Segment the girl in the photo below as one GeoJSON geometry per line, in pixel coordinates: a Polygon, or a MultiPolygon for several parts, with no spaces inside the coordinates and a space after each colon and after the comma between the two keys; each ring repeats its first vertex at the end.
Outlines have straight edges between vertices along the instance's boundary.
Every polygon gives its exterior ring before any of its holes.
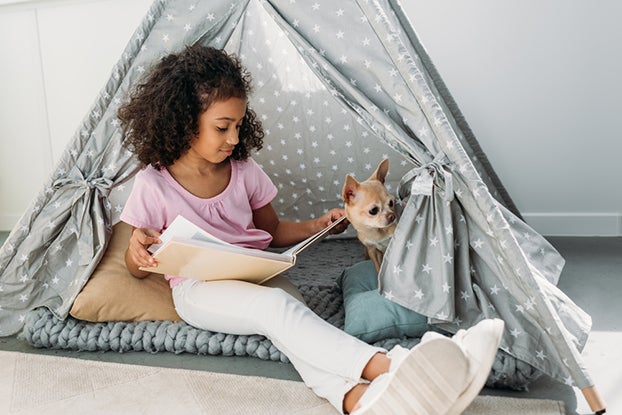
{"type": "MultiPolygon", "coordinates": [[[[333,209],[316,219],[303,222],[280,221],[271,204],[278,190],[250,156],[251,150],[261,148],[264,135],[259,121],[246,102],[251,89],[250,76],[236,58],[221,50],[196,45],[163,58],[132,94],[129,102],[120,108],[119,115],[126,137],[126,143],[145,167],[137,175],[121,219],[134,227],[126,255],[127,267],[138,279],[147,275],[139,266],[158,266],[147,250],[150,244],[158,243],[160,234],[179,213],[219,238],[231,243],[259,249],[292,245],[315,233],[343,215],[342,209],[333,209]]],[[[364,343],[329,324],[284,290],[233,280],[206,282],[167,275],[177,312],[190,325],[206,330],[242,335],[261,334],[270,339],[290,360],[307,386],[344,413],[411,413],[434,414],[460,413],[479,392],[490,369],[498,341],[498,325],[479,325],[463,335],[460,341],[432,335],[410,351],[398,346],[390,352],[364,343]],[[490,346],[473,345],[478,338],[490,346]]],[[[340,233],[347,223],[334,228],[340,233]]]]}

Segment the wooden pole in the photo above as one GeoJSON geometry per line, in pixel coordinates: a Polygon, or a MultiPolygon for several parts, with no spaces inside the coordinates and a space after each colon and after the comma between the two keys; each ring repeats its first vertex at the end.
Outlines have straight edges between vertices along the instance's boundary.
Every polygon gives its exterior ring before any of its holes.
{"type": "Polygon", "coordinates": [[[606,406],[604,401],[594,385],[592,385],[581,390],[590,408],[595,414],[600,415],[606,413],[606,406]]]}

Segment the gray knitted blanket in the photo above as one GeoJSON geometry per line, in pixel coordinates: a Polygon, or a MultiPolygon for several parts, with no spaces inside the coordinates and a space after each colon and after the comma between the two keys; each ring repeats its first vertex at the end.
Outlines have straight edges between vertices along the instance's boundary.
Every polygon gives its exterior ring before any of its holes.
{"type": "MultiPolygon", "coordinates": [[[[27,314],[24,328],[20,336],[34,347],[83,351],[145,352],[156,353],[160,352],[187,353],[202,355],[249,356],[272,361],[288,362],[288,358],[266,338],[259,335],[246,336],[212,332],[195,328],[183,322],[159,321],[90,323],[69,317],[64,320],[57,319],[47,308],[39,308],[27,314]]],[[[297,266],[290,270],[288,276],[298,287],[309,307],[322,318],[338,328],[344,328],[344,311],[342,293],[336,281],[344,268],[360,260],[360,244],[340,240],[330,240],[322,243],[322,249],[312,248],[300,258],[297,266]],[[331,253],[331,257],[336,259],[329,264],[317,259],[327,248],[331,253]]],[[[523,390],[533,381],[540,376],[540,372],[500,350],[497,355],[487,382],[489,387],[523,390]]],[[[388,349],[397,344],[410,348],[420,341],[416,338],[387,338],[373,344],[388,349]]]]}

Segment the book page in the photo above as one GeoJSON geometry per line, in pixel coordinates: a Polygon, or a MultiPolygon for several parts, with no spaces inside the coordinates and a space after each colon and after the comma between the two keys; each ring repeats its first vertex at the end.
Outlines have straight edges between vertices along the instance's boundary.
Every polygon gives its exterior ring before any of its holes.
{"type": "Polygon", "coordinates": [[[283,252],[284,255],[288,255],[293,257],[303,250],[313,245],[327,235],[330,230],[346,219],[345,215],[336,220],[328,226],[323,229],[317,233],[297,244],[293,246],[289,249],[283,252]]]}
{"type": "MultiPolygon", "coordinates": [[[[154,256],[158,261],[158,267],[140,268],[148,271],[200,280],[242,280],[251,282],[260,283],[276,275],[293,266],[293,262],[281,258],[275,259],[268,256],[260,256],[250,255],[245,252],[225,250],[222,245],[193,241],[188,243],[173,238],[154,256]]],[[[258,253],[266,253],[260,250],[252,250],[258,253]]],[[[248,251],[248,248],[242,248],[248,251]]],[[[280,255],[272,253],[271,255],[280,255]]]]}
{"type": "MultiPolygon", "coordinates": [[[[199,248],[215,250],[222,252],[227,252],[240,255],[262,258],[270,260],[291,263],[292,259],[291,255],[284,255],[283,253],[261,250],[262,249],[249,248],[226,243],[220,243],[209,240],[201,240],[193,238],[183,238],[175,236],[168,241],[166,245],[170,245],[176,243],[199,248]]],[[[157,258],[158,251],[153,256],[157,258]]]]}
{"type": "Polygon", "coordinates": [[[192,245],[198,248],[214,249],[233,254],[264,258],[269,260],[287,262],[293,264],[296,254],[311,246],[328,234],[328,232],[344,220],[345,216],[338,219],[320,231],[283,252],[278,252],[248,248],[235,245],[228,243],[212,235],[208,232],[200,228],[182,216],[181,215],[176,217],[169,227],[160,235],[161,244],[155,244],[149,247],[149,251],[153,254],[154,258],[158,259],[162,252],[172,243],[180,243],[187,246],[192,245]]]}
{"type": "Polygon", "coordinates": [[[197,240],[198,241],[205,241],[223,245],[231,245],[202,229],[181,215],[178,215],[170,225],[160,236],[162,243],[151,245],[148,250],[153,254],[157,252],[157,250],[173,238],[197,240]]]}
{"type": "Polygon", "coordinates": [[[333,228],[346,218],[345,216],[336,220],[330,225],[286,251],[281,253],[238,246],[225,242],[201,229],[183,217],[178,216],[165,231],[161,236],[162,244],[154,251],[153,256],[158,262],[158,267],[139,268],[148,271],[202,280],[239,279],[256,282],[261,282],[295,265],[296,254],[320,240],[333,228]]]}

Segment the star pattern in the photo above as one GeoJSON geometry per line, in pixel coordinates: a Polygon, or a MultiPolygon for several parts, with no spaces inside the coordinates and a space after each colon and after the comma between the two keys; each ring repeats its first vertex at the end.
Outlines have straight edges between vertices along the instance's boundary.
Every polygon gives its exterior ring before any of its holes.
{"type": "MultiPolygon", "coordinates": [[[[77,132],[86,144],[82,152],[72,147],[28,212],[31,219],[41,215],[43,225],[35,229],[27,216],[0,251],[0,269],[8,262],[10,271],[0,279],[0,333],[15,332],[24,321],[26,311],[44,303],[62,318],[87,279],[76,277],[105,242],[101,239],[80,245],[89,235],[75,217],[59,224],[59,215],[79,192],[95,192],[77,186],[67,193],[65,187],[85,180],[71,176],[77,167],[89,177],[101,176],[116,184],[100,208],[116,222],[131,188],[131,177],[136,167],[126,149],[104,144],[122,142],[115,113],[128,89],[147,69],[153,60],[205,36],[210,45],[235,51],[252,74],[255,87],[250,103],[260,117],[265,129],[264,147],[254,156],[280,190],[273,204],[280,218],[305,221],[341,204],[341,189],[346,173],[364,180],[383,157],[392,159],[387,188],[395,193],[400,179],[414,166],[408,159],[423,160],[444,152],[450,174],[460,178],[449,193],[435,186],[432,195],[410,200],[390,249],[400,260],[389,264],[382,295],[405,303],[416,301],[419,308],[452,330],[459,326],[469,327],[482,311],[478,307],[494,310],[513,322],[504,339],[505,345],[520,344],[523,350],[537,350],[529,363],[572,385],[581,376],[572,359],[565,368],[556,349],[537,342],[541,328],[529,322],[540,319],[539,311],[546,308],[538,294],[525,293],[519,281],[532,275],[531,268],[538,269],[542,277],[555,285],[564,264],[553,249],[543,245],[536,234],[492,199],[498,192],[479,161],[458,139],[434,89],[427,84],[427,75],[418,56],[411,56],[405,34],[381,1],[339,2],[325,0],[272,2],[278,15],[263,8],[262,2],[250,1],[246,10],[240,8],[248,2],[171,0],[146,16],[111,75],[111,86],[106,87],[77,132]],[[276,19],[283,19],[281,26],[289,26],[289,34],[280,30],[276,19]],[[235,24],[244,16],[243,33],[235,24]],[[299,36],[306,42],[294,45],[299,36]]],[[[100,230],[109,225],[101,217],[91,219],[100,230]]],[[[541,325],[554,332],[555,321],[541,325]]]]}
{"type": "MultiPolygon", "coordinates": [[[[250,100],[254,110],[261,115],[266,135],[264,148],[253,156],[269,174],[282,195],[292,195],[278,198],[272,203],[280,217],[301,220],[313,218],[333,207],[341,206],[341,188],[346,174],[352,174],[360,180],[366,179],[381,159],[386,157],[391,159],[388,187],[395,188],[398,180],[411,167],[401,163],[401,155],[376,139],[358,117],[354,116],[333,98],[334,90],[322,83],[299,55],[298,51],[285,36],[269,36],[270,48],[258,48],[254,42],[242,43],[239,52],[243,63],[250,68],[256,88],[250,100]]],[[[349,35],[355,28],[345,23],[335,23],[346,18],[344,9],[330,8],[321,1],[310,5],[301,6],[297,4],[292,9],[309,8],[308,13],[326,11],[335,22],[331,27],[333,39],[331,45],[337,59],[342,64],[351,63],[352,47],[349,35]],[[336,52],[338,44],[343,46],[336,52]]],[[[276,24],[264,10],[251,4],[247,11],[246,30],[250,38],[255,38],[258,33],[277,32],[276,24]]],[[[297,30],[324,33],[328,30],[325,25],[303,19],[299,13],[292,20],[297,21],[297,30]]],[[[355,86],[360,83],[353,76],[348,82],[355,86]]],[[[355,27],[364,27],[365,23],[355,19],[355,27]]]]}

